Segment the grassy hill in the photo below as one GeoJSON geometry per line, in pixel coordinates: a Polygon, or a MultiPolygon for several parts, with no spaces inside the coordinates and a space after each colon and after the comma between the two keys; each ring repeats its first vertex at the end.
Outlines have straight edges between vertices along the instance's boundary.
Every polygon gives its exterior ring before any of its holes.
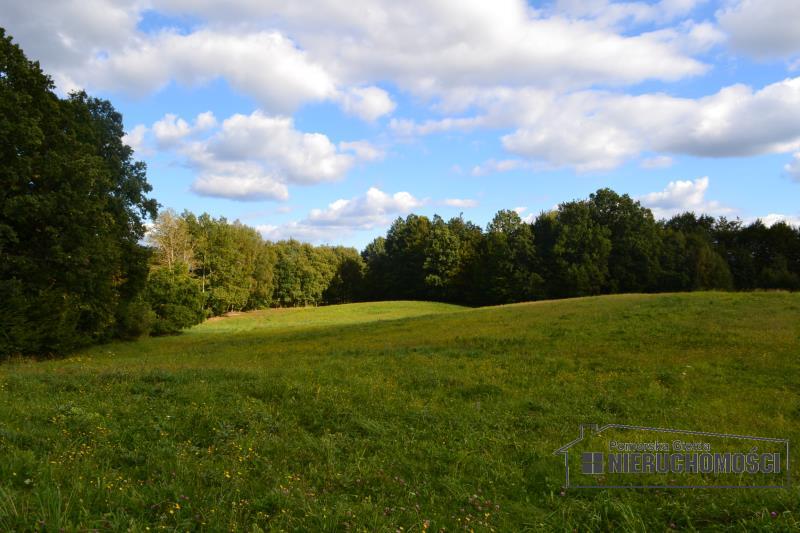
{"type": "Polygon", "coordinates": [[[100,346],[58,361],[15,361],[0,365],[0,530],[66,529],[269,530],[519,530],[589,530],[746,529],[793,530],[800,526],[800,490],[561,490],[564,463],[552,451],[574,438],[579,423],[619,423],[799,439],[800,426],[800,293],[696,293],[688,294],[608,296],[473,309],[422,302],[391,302],[255,312],[212,320],[179,336],[100,346]]]}

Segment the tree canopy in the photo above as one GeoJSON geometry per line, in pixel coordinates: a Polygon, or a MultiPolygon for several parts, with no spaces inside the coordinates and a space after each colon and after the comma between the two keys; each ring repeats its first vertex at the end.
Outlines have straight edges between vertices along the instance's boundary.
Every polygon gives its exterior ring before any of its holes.
{"type": "Polygon", "coordinates": [[[147,196],[152,187],[147,183],[145,163],[134,161],[132,148],[124,144],[122,118],[108,101],[90,97],[81,91],[61,100],[53,91],[53,83],[36,62],[29,61],[18,46],[0,28],[0,332],[0,353],[45,353],[59,352],[113,337],[121,321],[120,312],[143,291],[147,274],[147,250],[138,243],[144,235],[144,218],[156,215],[157,202],[147,196]]]}

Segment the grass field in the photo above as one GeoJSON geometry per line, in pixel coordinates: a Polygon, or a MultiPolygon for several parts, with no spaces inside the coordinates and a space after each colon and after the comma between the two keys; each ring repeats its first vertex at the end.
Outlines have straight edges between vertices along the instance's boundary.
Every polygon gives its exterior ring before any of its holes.
{"type": "Polygon", "coordinates": [[[574,438],[580,422],[621,423],[800,439],[800,293],[694,293],[669,295],[623,295],[471,309],[432,303],[396,302],[256,312],[209,321],[179,336],[104,345],[55,361],[18,360],[0,365],[0,530],[281,530],[478,531],[565,530],[797,530],[800,526],[800,490],[568,490],[562,494],[563,462],[552,451],[574,438]]]}

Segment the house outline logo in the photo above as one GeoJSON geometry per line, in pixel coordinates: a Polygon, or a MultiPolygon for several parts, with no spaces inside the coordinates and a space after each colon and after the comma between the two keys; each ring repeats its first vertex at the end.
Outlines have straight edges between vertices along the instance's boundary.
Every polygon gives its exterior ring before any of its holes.
{"type": "MultiPolygon", "coordinates": [[[[689,489],[695,488],[732,489],[788,489],[791,483],[790,468],[789,439],[751,436],[710,432],[618,424],[608,424],[601,426],[597,424],[579,424],[579,437],[553,451],[553,455],[564,455],[565,481],[563,488],[588,489],[689,489]],[[573,485],[570,481],[570,473],[569,458],[570,448],[583,441],[589,435],[600,436],[605,430],[616,429],[655,432],[678,435],[700,436],[729,439],[734,439],[785,444],[785,484],[777,485],[626,485],[573,485]]],[[[581,474],[599,475],[604,473],[603,452],[581,452],[581,474]]]]}

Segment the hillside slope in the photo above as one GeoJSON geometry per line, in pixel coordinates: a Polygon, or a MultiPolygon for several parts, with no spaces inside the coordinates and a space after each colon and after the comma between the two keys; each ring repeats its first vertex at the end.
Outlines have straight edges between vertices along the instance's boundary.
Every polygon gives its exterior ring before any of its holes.
{"type": "Polygon", "coordinates": [[[634,491],[561,492],[563,462],[551,452],[574,437],[579,423],[619,423],[781,437],[797,441],[800,433],[800,293],[693,293],[685,294],[608,296],[474,309],[420,302],[393,302],[257,312],[210,321],[180,336],[100,346],[61,361],[17,362],[0,365],[0,529],[33,529],[40,519],[49,527],[84,528],[252,529],[397,529],[547,530],[729,528],[790,529],[798,525],[800,490],[634,491]]]}

